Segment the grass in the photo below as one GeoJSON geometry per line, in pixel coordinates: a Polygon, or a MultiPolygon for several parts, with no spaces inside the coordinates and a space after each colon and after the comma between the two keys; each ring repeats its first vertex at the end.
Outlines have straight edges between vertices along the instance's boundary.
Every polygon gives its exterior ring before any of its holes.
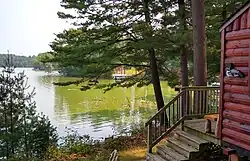
{"type": "Polygon", "coordinates": [[[135,148],[120,151],[119,153],[119,157],[118,160],[121,161],[140,161],[145,160],[146,152],[147,151],[146,147],[133,147],[135,148]]]}
{"type": "Polygon", "coordinates": [[[109,158],[112,151],[116,149],[118,152],[118,161],[140,161],[145,160],[146,150],[147,152],[146,143],[146,137],[144,131],[144,127],[131,131],[131,136],[121,136],[106,138],[104,142],[97,142],[93,140],[88,136],[82,136],[76,133],[70,134],[63,138],[62,144],[60,146],[56,146],[49,148],[46,158],[47,161],[107,161],[109,158]]]}

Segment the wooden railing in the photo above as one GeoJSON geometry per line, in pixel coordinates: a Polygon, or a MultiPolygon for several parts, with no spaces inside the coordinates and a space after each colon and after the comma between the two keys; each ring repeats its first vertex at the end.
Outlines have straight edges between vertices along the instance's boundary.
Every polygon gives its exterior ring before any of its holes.
{"type": "Polygon", "coordinates": [[[147,121],[145,125],[146,125],[148,133],[147,140],[148,152],[152,153],[152,148],[158,143],[166,136],[172,132],[175,128],[184,123],[185,120],[196,117],[201,117],[205,115],[205,114],[209,114],[218,113],[219,105],[219,87],[209,87],[204,86],[200,87],[188,87],[180,88],[180,91],[177,96],[172,99],[169,103],[162,108],[153,116],[147,121]]]}

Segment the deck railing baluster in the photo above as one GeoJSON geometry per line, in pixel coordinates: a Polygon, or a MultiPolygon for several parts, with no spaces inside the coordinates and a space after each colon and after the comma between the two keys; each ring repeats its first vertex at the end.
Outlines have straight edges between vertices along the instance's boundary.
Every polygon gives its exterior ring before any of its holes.
{"type": "Polygon", "coordinates": [[[172,104],[171,104],[169,109],[168,112],[169,122],[169,126],[171,126],[172,122],[172,117],[171,112],[172,106],[171,108],[172,104]]]}
{"type": "Polygon", "coordinates": [[[180,105],[180,98],[178,98],[177,101],[177,108],[176,106],[177,110],[176,108],[177,115],[177,119],[176,117],[177,121],[179,118],[179,114],[180,108],[179,110],[180,106],[179,103],[180,105]]]}
{"type": "Polygon", "coordinates": [[[173,118],[172,121],[174,125],[175,119],[175,103],[174,101],[172,109],[172,114],[173,118]]]}
{"type": "Polygon", "coordinates": [[[202,113],[206,113],[208,106],[207,108],[208,100],[208,91],[204,91],[204,96],[205,94],[204,98],[205,96],[204,107],[204,112],[202,113]]]}
{"type": "Polygon", "coordinates": [[[158,125],[159,129],[158,130],[158,137],[161,136],[162,132],[163,134],[162,129],[162,119],[164,118],[161,118],[165,116],[163,114],[161,117],[159,116],[158,120],[159,118],[158,125]]]}
{"type": "Polygon", "coordinates": [[[154,133],[153,131],[154,138],[153,136],[154,140],[153,138],[154,141],[157,137],[156,134],[156,119],[155,117],[154,124],[154,133]]]}
{"type": "Polygon", "coordinates": [[[217,105],[216,94],[216,90],[214,90],[214,105],[213,110],[214,112],[217,105]]]}
{"type": "Polygon", "coordinates": [[[167,127],[166,123],[167,123],[166,117],[166,113],[165,112],[167,111],[164,111],[164,131],[166,131],[167,127]]]}
{"type": "Polygon", "coordinates": [[[217,99],[216,107],[217,107],[215,112],[218,113],[219,113],[219,101],[220,93],[218,89],[216,91],[216,101],[217,99]]]}
{"type": "Polygon", "coordinates": [[[210,101],[209,96],[210,98],[210,90],[208,90],[207,93],[207,97],[206,108],[205,113],[208,113],[209,111],[209,107],[210,101]]]}
{"type": "Polygon", "coordinates": [[[189,91],[185,91],[185,95],[186,103],[185,108],[186,106],[186,113],[188,116],[189,112],[189,91]]]}
{"type": "Polygon", "coordinates": [[[148,152],[151,153],[152,153],[152,145],[153,141],[152,130],[152,123],[151,121],[148,125],[147,132],[148,130],[147,142],[148,152]]]}
{"type": "Polygon", "coordinates": [[[205,113],[204,109],[205,111],[205,104],[204,104],[206,101],[205,95],[206,97],[205,92],[205,90],[202,90],[201,94],[202,92],[202,102],[201,100],[202,104],[202,107],[201,114],[204,114],[205,113]]]}
{"type": "Polygon", "coordinates": [[[201,105],[201,98],[202,100],[201,95],[201,91],[197,91],[198,95],[197,93],[198,97],[197,95],[198,99],[197,113],[195,114],[200,114],[201,108],[202,108],[201,105]]]}
{"type": "Polygon", "coordinates": [[[196,93],[196,91],[192,91],[193,93],[193,101],[192,112],[190,113],[195,113],[196,101],[195,103],[196,99],[195,101],[196,93]]]}

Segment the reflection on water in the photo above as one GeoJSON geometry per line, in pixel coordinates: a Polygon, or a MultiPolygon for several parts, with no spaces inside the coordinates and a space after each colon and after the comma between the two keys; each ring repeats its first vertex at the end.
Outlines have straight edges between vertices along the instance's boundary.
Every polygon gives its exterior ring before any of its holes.
{"type": "MultiPolygon", "coordinates": [[[[37,104],[37,111],[42,112],[48,116],[53,124],[57,127],[60,136],[66,135],[66,127],[76,130],[81,134],[87,134],[96,139],[100,139],[114,134],[118,134],[144,123],[150,116],[156,112],[156,107],[154,102],[154,98],[152,86],[150,86],[139,88],[135,87],[127,88],[116,88],[105,93],[99,89],[93,89],[84,92],[79,89],[81,87],[73,85],[64,87],[54,86],[52,82],[72,80],[73,78],[50,76],[43,72],[36,72],[29,69],[18,69],[16,71],[25,70],[25,74],[29,77],[29,84],[36,88],[36,93],[35,100],[37,104]]],[[[172,89],[168,87],[166,82],[163,82],[162,85],[165,98],[165,101],[170,99],[174,93],[172,89]]],[[[100,83],[107,83],[111,80],[101,80],[100,83]]]]}

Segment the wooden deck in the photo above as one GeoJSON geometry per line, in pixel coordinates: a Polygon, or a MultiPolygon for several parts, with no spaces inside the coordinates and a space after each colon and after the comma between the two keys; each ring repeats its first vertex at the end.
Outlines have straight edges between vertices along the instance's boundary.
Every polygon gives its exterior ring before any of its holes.
{"type": "Polygon", "coordinates": [[[219,144],[220,146],[220,141],[216,136],[214,132],[215,132],[216,122],[217,121],[211,121],[212,131],[212,133],[206,133],[205,130],[205,120],[203,119],[195,119],[193,120],[189,120],[185,121],[184,126],[185,131],[187,131],[206,140],[210,141],[216,144],[219,144]]]}
{"type": "MultiPolygon", "coordinates": [[[[185,124],[184,125],[201,132],[204,133],[205,133],[205,120],[203,119],[197,119],[193,120],[189,120],[185,121],[185,124]]],[[[216,121],[211,121],[211,125],[212,133],[208,133],[211,135],[215,136],[214,132],[215,134],[216,121]]]]}

